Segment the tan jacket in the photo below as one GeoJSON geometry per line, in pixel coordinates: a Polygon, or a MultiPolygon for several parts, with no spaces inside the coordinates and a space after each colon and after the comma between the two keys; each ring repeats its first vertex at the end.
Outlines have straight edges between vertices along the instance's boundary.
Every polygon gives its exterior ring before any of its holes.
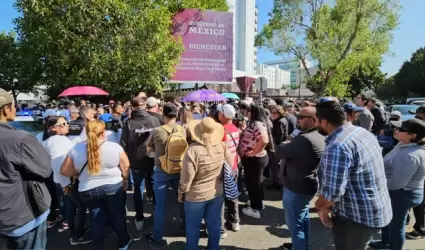
{"type": "Polygon", "coordinates": [[[199,143],[194,143],[189,146],[183,161],[183,167],[181,172],[179,192],[184,193],[186,201],[197,202],[207,201],[223,194],[223,182],[222,173],[223,165],[225,160],[231,167],[234,160],[226,145],[222,143],[222,142],[212,147],[212,154],[208,154],[206,147],[199,143]]]}

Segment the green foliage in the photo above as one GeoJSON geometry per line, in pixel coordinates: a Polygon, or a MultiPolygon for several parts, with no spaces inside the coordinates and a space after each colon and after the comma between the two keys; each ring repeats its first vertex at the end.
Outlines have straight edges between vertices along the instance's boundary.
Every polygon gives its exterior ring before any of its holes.
{"type": "Polygon", "coordinates": [[[378,65],[373,66],[371,65],[367,67],[361,67],[351,75],[349,81],[347,82],[348,90],[348,96],[353,98],[360,93],[367,91],[372,91],[376,90],[379,86],[385,82],[385,78],[386,74],[382,73],[378,65]]]}
{"type": "Polygon", "coordinates": [[[404,62],[399,72],[395,76],[395,84],[404,96],[413,95],[425,96],[425,47],[420,48],[414,53],[409,61],[404,62]]]}
{"type": "Polygon", "coordinates": [[[395,80],[393,76],[386,79],[383,84],[380,85],[375,91],[375,92],[379,99],[400,99],[405,97],[395,83],[395,80]]]}
{"type": "Polygon", "coordinates": [[[0,33],[0,87],[8,91],[11,91],[16,103],[16,98],[19,93],[27,93],[33,91],[36,84],[35,80],[38,78],[34,74],[36,73],[36,69],[34,67],[27,59],[24,51],[15,40],[15,34],[13,33],[5,34],[7,33],[0,33]]]}
{"type": "Polygon", "coordinates": [[[79,85],[90,85],[97,86],[107,91],[116,98],[127,98],[142,90],[148,92],[160,92],[163,86],[162,76],[170,77],[174,70],[174,66],[178,61],[183,49],[181,42],[173,37],[170,31],[172,17],[176,11],[182,8],[215,8],[220,10],[226,8],[225,0],[196,1],[192,0],[174,1],[157,0],[151,1],[125,0],[16,0],[16,7],[21,15],[15,21],[20,43],[28,52],[28,58],[34,62],[38,62],[42,71],[42,79],[47,88],[49,97],[56,96],[67,87],[79,85]]]}
{"type": "Polygon", "coordinates": [[[310,78],[310,74],[307,65],[308,60],[317,63],[321,80],[313,79],[316,85],[316,92],[320,97],[327,92],[342,94],[347,91],[347,84],[353,72],[367,65],[373,65],[380,62],[383,54],[387,53],[392,37],[392,31],[397,27],[399,5],[398,0],[342,0],[334,1],[312,0],[276,0],[268,23],[256,38],[256,45],[269,48],[277,55],[286,56],[291,55],[301,61],[301,66],[305,68],[310,78]]]}

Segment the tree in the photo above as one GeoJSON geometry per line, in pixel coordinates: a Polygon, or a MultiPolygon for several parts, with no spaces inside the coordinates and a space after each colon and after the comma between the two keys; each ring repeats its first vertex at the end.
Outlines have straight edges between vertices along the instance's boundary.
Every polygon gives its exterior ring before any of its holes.
{"type": "Polygon", "coordinates": [[[297,59],[308,77],[312,77],[308,67],[308,61],[317,62],[319,77],[314,79],[317,86],[316,92],[320,97],[327,91],[342,94],[346,91],[349,76],[356,70],[365,65],[380,62],[383,54],[387,53],[392,38],[391,33],[397,25],[399,5],[398,0],[341,0],[335,1],[313,0],[275,0],[272,12],[269,14],[270,18],[269,23],[265,25],[256,39],[256,45],[266,47],[271,50],[277,55],[284,57],[290,55],[297,59]]]}
{"type": "Polygon", "coordinates": [[[0,33],[0,87],[6,90],[11,92],[16,104],[17,102],[17,96],[21,93],[28,93],[33,91],[36,85],[36,78],[31,75],[35,72],[33,67],[28,63],[25,57],[25,53],[17,42],[14,33],[7,33],[0,33]]]}
{"type": "Polygon", "coordinates": [[[178,61],[183,49],[180,39],[174,38],[170,31],[171,23],[173,14],[181,8],[190,7],[199,7],[224,9],[225,0],[196,1],[192,0],[172,1],[159,0],[153,1],[127,0],[37,0],[16,0],[16,8],[21,14],[15,21],[20,43],[28,52],[28,59],[35,61],[40,61],[43,82],[47,87],[48,96],[56,96],[67,87],[78,85],[93,85],[105,89],[116,98],[127,98],[133,94],[143,90],[147,92],[159,92],[163,86],[163,77],[170,77],[174,70],[174,66],[178,61]]]}
{"type": "Polygon", "coordinates": [[[350,77],[347,83],[348,89],[348,96],[353,97],[364,91],[369,91],[367,90],[375,91],[380,85],[384,83],[386,74],[382,73],[378,65],[371,65],[364,67],[359,67],[350,77]]]}
{"type": "Polygon", "coordinates": [[[409,62],[408,61],[404,62],[399,72],[395,76],[395,84],[397,87],[403,94],[406,98],[409,95],[414,95],[425,96],[425,47],[423,47],[414,52],[409,62]]]}
{"type": "Polygon", "coordinates": [[[395,80],[393,76],[388,78],[387,78],[382,85],[379,86],[375,91],[376,95],[381,99],[400,99],[404,98],[403,93],[398,87],[395,83],[395,80]]]}

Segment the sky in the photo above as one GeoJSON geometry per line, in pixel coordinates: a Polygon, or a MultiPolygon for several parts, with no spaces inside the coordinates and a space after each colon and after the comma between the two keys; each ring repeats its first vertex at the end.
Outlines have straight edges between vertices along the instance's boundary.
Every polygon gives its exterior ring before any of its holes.
{"type": "MultiPolygon", "coordinates": [[[[389,50],[393,55],[385,55],[382,66],[382,70],[390,76],[397,73],[404,61],[409,60],[413,52],[414,52],[419,48],[425,46],[425,30],[423,26],[425,23],[425,16],[424,12],[425,8],[425,0],[400,0],[403,8],[401,12],[399,28],[394,32],[393,40],[389,50]]],[[[19,15],[13,7],[14,0],[0,0],[0,31],[11,31],[14,27],[12,21],[19,15]]],[[[258,28],[261,30],[262,26],[268,22],[268,14],[271,10],[273,5],[273,0],[256,0],[259,12],[258,28]]],[[[276,56],[271,52],[264,49],[259,49],[258,54],[258,62],[261,63],[268,61],[283,59],[276,56]]]]}

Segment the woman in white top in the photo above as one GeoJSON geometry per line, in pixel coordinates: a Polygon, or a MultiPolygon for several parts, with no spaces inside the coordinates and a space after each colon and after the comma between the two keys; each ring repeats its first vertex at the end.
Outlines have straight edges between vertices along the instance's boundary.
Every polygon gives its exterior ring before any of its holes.
{"type": "MultiPolygon", "coordinates": [[[[61,189],[66,189],[71,183],[71,179],[60,174],[60,168],[69,151],[74,145],[68,138],[67,135],[69,131],[69,126],[64,117],[60,116],[49,116],[46,121],[46,131],[44,132],[42,144],[51,157],[51,164],[53,172],[53,181],[60,187],[56,190],[62,194],[61,189]]],[[[86,244],[91,241],[84,239],[84,224],[86,207],[77,194],[68,192],[64,195],[65,217],[69,226],[71,235],[70,240],[70,245],[77,245],[86,244]]]]}
{"type": "Polygon", "coordinates": [[[82,142],[75,145],[68,154],[61,168],[61,174],[70,177],[76,177],[81,170],[81,173],[78,178],[79,182],[78,190],[82,200],[92,212],[91,234],[94,245],[94,249],[104,249],[104,231],[106,222],[109,218],[113,227],[118,237],[118,244],[120,249],[127,249],[132,239],[127,232],[125,202],[125,190],[128,184],[129,170],[129,160],[122,147],[117,143],[106,141],[106,136],[105,125],[102,121],[94,120],[87,123],[85,129],[87,133],[87,142],[82,142]]]}

